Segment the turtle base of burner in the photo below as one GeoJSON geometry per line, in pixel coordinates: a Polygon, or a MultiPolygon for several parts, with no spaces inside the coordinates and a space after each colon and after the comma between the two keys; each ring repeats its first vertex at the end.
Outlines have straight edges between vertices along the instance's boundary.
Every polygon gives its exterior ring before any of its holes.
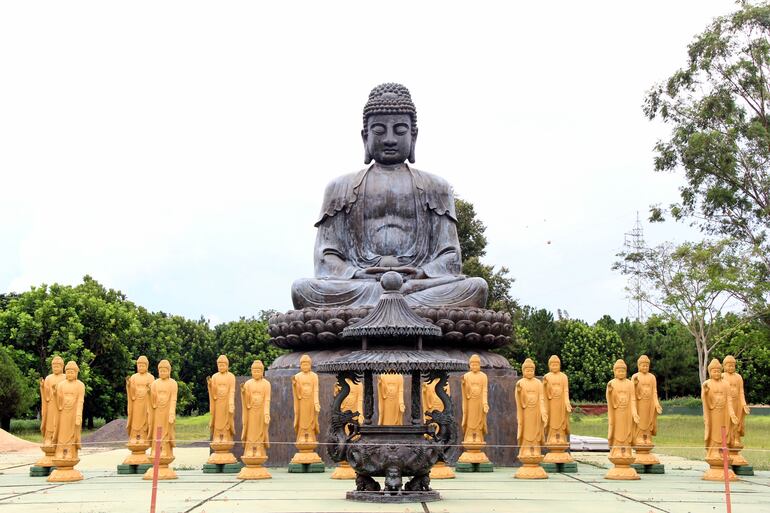
{"type": "Polygon", "coordinates": [[[391,491],[348,491],[345,499],[358,502],[379,503],[404,503],[427,502],[432,502],[442,500],[438,491],[413,491],[401,490],[397,492],[391,491]]]}

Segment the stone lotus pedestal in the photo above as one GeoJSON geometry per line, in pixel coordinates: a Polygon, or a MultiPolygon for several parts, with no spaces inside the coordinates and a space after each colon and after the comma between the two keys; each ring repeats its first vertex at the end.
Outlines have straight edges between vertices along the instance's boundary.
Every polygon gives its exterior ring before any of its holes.
{"type": "Polygon", "coordinates": [[[131,451],[131,454],[125,458],[122,465],[151,465],[152,463],[146,453],[147,450],[150,446],[149,442],[145,441],[135,442],[129,442],[126,447],[131,451]]]}
{"type": "Polygon", "coordinates": [[[544,457],[543,463],[558,464],[573,463],[574,459],[568,451],[569,447],[569,443],[565,440],[564,442],[550,443],[545,444],[548,450],[544,457]]]}
{"type": "MultiPolygon", "coordinates": [[[[175,457],[173,455],[169,456],[163,456],[161,455],[159,459],[158,480],[166,480],[177,479],[178,477],[175,471],[169,467],[169,464],[174,461],[175,457]]],[[[153,480],[153,467],[148,468],[143,477],[143,480],[153,480]]]]}
{"type": "Polygon", "coordinates": [[[238,479],[247,480],[271,479],[272,477],[266,468],[262,466],[267,459],[267,456],[249,456],[243,455],[241,461],[246,465],[242,468],[237,476],[238,479]]]}
{"type": "Polygon", "coordinates": [[[430,472],[429,476],[431,480],[436,479],[453,479],[456,477],[455,473],[452,468],[442,461],[438,461],[432,468],[430,472]]]}
{"type": "Polygon", "coordinates": [[[325,468],[322,459],[315,451],[318,445],[317,441],[308,441],[302,442],[296,442],[295,445],[298,450],[294,455],[289,463],[289,473],[295,473],[318,472],[324,472],[325,468]]]}
{"type": "MultiPolygon", "coordinates": [[[[724,465],[723,458],[719,451],[709,451],[713,454],[707,454],[705,460],[709,465],[709,469],[705,471],[702,479],[708,481],[724,481],[725,477],[724,472],[724,465]]],[[[729,481],[737,481],[738,477],[728,465],[728,477],[729,481]]]]}
{"type": "Polygon", "coordinates": [[[234,445],[234,441],[222,441],[220,442],[211,442],[209,447],[214,451],[207,460],[207,465],[228,465],[237,463],[236,457],[231,453],[234,445]]]}
{"type": "Polygon", "coordinates": [[[331,479],[346,480],[354,480],[356,477],[356,472],[350,465],[347,461],[341,461],[337,466],[331,476],[330,475],[331,479]]]}
{"type": "Polygon", "coordinates": [[[458,472],[467,472],[492,471],[492,465],[486,454],[482,451],[487,444],[484,440],[478,441],[463,441],[464,452],[458,458],[456,468],[458,472]]]}
{"type": "Polygon", "coordinates": [[[42,444],[40,448],[44,454],[35,464],[36,467],[54,467],[52,460],[55,453],[55,446],[51,444],[42,444]]]}
{"type": "Polygon", "coordinates": [[[514,478],[521,479],[548,479],[548,473],[539,465],[543,460],[543,455],[533,451],[527,454],[527,451],[520,451],[518,458],[522,465],[514,475],[514,478]]]}
{"type": "Polygon", "coordinates": [[[55,468],[48,477],[47,482],[72,482],[84,479],[82,473],[73,467],[79,463],[79,458],[58,458],[54,457],[52,460],[53,465],[55,468]]]}
{"type": "Polygon", "coordinates": [[[610,452],[609,459],[614,465],[605,476],[605,479],[614,480],[639,480],[640,477],[636,470],[631,465],[635,462],[635,457],[630,447],[613,447],[610,452]]]}
{"type": "Polygon", "coordinates": [[[744,447],[743,443],[738,444],[734,443],[729,447],[730,459],[729,464],[732,466],[748,466],[749,462],[744,458],[740,452],[744,447]]]}
{"type": "Polygon", "coordinates": [[[661,464],[657,456],[651,452],[655,444],[649,443],[647,444],[640,444],[635,446],[636,455],[635,459],[633,463],[636,465],[656,465],[661,464]]]}

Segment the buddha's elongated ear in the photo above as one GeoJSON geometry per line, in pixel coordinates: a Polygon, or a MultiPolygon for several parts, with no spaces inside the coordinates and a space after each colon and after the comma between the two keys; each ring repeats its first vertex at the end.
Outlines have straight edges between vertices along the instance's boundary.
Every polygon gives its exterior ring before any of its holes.
{"type": "Polygon", "coordinates": [[[370,164],[372,160],[373,160],[371,155],[369,152],[367,142],[367,136],[365,130],[361,129],[361,134],[364,146],[365,152],[365,164],[370,164]]]}
{"type": "Polygon", "coordinates": [[[408,160],[411,164],[415,163],[415,150],[417,134],[417,130],[416,128],[413,135],[412,135],[410,151],[409,153],[408,160]]]}

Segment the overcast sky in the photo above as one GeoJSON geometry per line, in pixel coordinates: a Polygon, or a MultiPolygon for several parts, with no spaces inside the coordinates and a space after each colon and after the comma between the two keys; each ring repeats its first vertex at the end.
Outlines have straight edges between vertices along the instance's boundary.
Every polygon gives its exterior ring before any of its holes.
{"type": "MultiPolygon", "coordinates": [[[[625,279],[609,269],[639,211],[644,221],[650,204],[675,201],[682,176],[653,173],[653,145],[667,127],[646,120],[641,108],[645,91],[686,63],[686,45],[715,17],[737,9],[730,0],[688,0],[524,2],[161,2],[2,2],[0,14],[0,291],[23,291],[42,283],[77,284],[85,273],[151,309],[219,322],[257,314],[260,309],[290,309],[290,282],[313,274],[314,224],[325,184],[334,177],[363,168],[360,113],[371,88],[384,81],[401,82],[410,89],[418,111],[417,167],[447,178],[459,196],[473,203],[488,232],[487,263],[507,266],[516,280],[511,293],[523,304],[568,311],[570,316],[593,322],[603,314],[626,317],[625,279]]],[[[643,225],[648,243],[701,237],[699,233],[679,224],[643,225]]]]}

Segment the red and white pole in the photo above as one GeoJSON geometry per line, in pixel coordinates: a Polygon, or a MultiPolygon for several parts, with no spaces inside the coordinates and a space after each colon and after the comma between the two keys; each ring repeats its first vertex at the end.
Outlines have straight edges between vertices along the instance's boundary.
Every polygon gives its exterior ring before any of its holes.
{"type": "Polygon", "coordinates": [[[722,442],[723,465],[724,471],[724,476],[726,500],[727,513],[731,513],[730,481],[729,468],[729,454],[727,446],[726,429],[723,425],[721,428],[722,442]]]}
{"type": "MultiPolygon", "coordinates": [[[[152,489],[150,513],[155,513],[156,509],[157,489],[161,447],[162,427],[158,426],[156,431],[153,464],[153,470],[152,489]]],[[[728,513],[730,512],[728,507],[728,513]]]]}

